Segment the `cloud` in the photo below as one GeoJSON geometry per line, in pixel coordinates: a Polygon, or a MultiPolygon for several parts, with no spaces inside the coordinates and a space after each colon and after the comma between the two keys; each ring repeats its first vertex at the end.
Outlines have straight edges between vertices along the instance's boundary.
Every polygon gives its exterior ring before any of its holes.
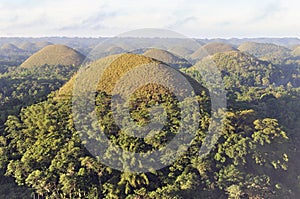
{"type": "Polygon", "coordinates": [[[69,24],[60,28],[59,29],[59,30],[63,31],[74,30],[87,29],[99,30],[103,29],[107,27],[108,26],[104,25],[104,21],[109,18],[111,18],[119,15],[120,13],[117,11],[110,12],[106,11],[99,10],[98,12],[93,13],[89,16],[85,17],[78,22],[78,21],[74,22],[73,24],[69,24]]]}
{"type": "Polygon", "coordinates": [[[296,0],[254,0],[250,1],[242,0],[231,0],[223,1],[213,0],[209,1],[199,0],[173,0],[172,2],[165,0],[137,1],[131,0],[98,1],[90,0],[81,1],[65,0],[46,0],[42,1],[34,0],[2,0],[0,3],[0,36],[16,35],[17,36],[41,36],[50,35],[83,36],[113,36],[126,31],[141,28],[166,28],[194,37],[224,37],[247,36],[300,36],[300,28],[299,26],[300,14],[298,10],[300,3],[296,0]]]}
{"type": "Polygon", "coordinates": [[[250,21],[253,23],[270,18],[274,17],[276,14],[280,14],[281,13],[285,10],[282,5],[280,1],[276,1],[274,2],[270,2],[272,3],[268,4],[261,9],[259,9],[259,13],[250,21]]]}

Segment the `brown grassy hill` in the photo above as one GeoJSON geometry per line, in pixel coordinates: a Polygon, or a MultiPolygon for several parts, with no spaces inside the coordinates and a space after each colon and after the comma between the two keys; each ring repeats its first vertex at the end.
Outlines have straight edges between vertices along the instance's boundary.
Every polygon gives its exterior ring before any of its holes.
{"type": "MultiPolygon", "coordinates": [[[[198,62],[192,67],[188,69],[191,70],[210,70],[211,67],[216,67],[220,71],[223,78],[224,84],[227,89],[235,88],[242,85],[247,87],[252,86],[267,86],[269,83],[276,82],[279,77],[280,77],[278,72],[274,66],[269,62],[260,60],[252,55],[238,51],[228,51],[230,52],[217,53],[209,57],[206,57],[198,62]]],[[[215,78],[209,76],[206,78],[215,78]]]]}
{"type": "MultiPolygon", "coordinates": [[[[111,94],[117,83],[126,74],[130,71],[130,72],[134,71],[134,78],[129,78],[128,82],[120,83],[117,85],[121,85],[120,89],[126,92],[127,88],[138,84],[145,79],[151,77],[159,79],[163,82],[169,83],[173,85],[177,85],[183,82],[179,82],[178,78],[174,75],[174,71],[177,71],[178,73],[183,75],[182,73],[165,64],[160,61],[147,57],[143,55],[131,54],[124,54],[120,55],[114,55],[103,58],[90,64],[90,68],[99,68],[99,70],[102,70],[101,66],[105,63],[109,62],[110,63],[106,69],[103,72],[101,77],[99,77],[99,81],[97,87],[97,91],[104,92],[108,94],[111,94]],[[122,86],[124,84],[124,89],[122,86]]],[[[76,73],[73,78],[62,87],[57,93],[56,98],[59,99],[69,98],[72,94],[75,80],[78,76],[76,73]]],[[[143,90],[147,90],[147,93],[149,93],[149,88],[155,88],[152,92],[157,92],[166,93],[166,89],[161,86],[155,85],[146,85],[143,90]]],[[[198,83],[186,77],[194,88],[200,89],[201,88],[198,83]]],[[[91,72],[90,75],[96,74],[95,72],[91,72]]],[[[88,77],[87,77],[86,81],[89,82],[88,77]]]]}
{"type": "Polygon", "coordinates": [[[100,44],[100,45],[93,48],[91,50],[88,54],[88,57],[92,60],[98,60],[98,59],[112,55],[120,54],[122,53],[126,53],[127,51],[123,48],[119,46],[113,45],[109,43],[102,43],[104,44],[100,44]]]}
{"type": "Polygon", "coordinates": [[[271,61],[283,60],[290,55],[291,50],[285,47],[273,44],[265,43],[245,42],[238,47],[239,50],[243,52],[246,52],[256,57],[264,60],[271,61]]]}
{"type": "Polygon", "coordinates": [[[44,41],[40,41],[38,42],[34,42],[36,43],[30,42],[25,42],[20,44],[19,47],[19,48],[28,52],[36,52],[41,49],[47,46],[52,45],[54,45],[50,42],[44,41]]]}
{"type": "Polygon", "coordinates": [[[85,58],[85,56],[73,49],[64,45],[49,45],[34,54],[30,57],[22,64],[21,63],[21,67],[26,68],[34,67],[34,66],[53,65],[64,65],[66,66],[73,65],[77,66],[81,64],[85,58]]]}
{"type": "Polygon", "coordinates": [[[9,43],[6,44],[2,45],[0,49],[1,52],[6,53],[4,52],[9,53],[15,53],[24,51],[13,44],[9,43]]]}
{"type": "Polygon", "coordinates": [[[46,41],[41,41],[37,42],[34,44],[37,49],[39,50],[47,46],[52,45],[53,45],[53,43],[46,41]]]}
{"type": "Polygon", "coordinates": [[[189,62],[183,58],[181,58],[167,51],[160,49],[151,48],[144,53],[142,54],[145,56],[158,60],[168,64],[169,65],[175,68],[179,68],[188,67],[190,66],[189,62]]]}
{"type": "Polygon", "coordinates": [[[118,54],[123,53],[126,51],[122,48],[117,46],[113,46],[109,47],[106,51],[108,53],[110,54],[108,55],[118,54]]]}
{"type": "Polygon", "coordinates": [[[295,48],[291,53],[293,56],[300,56],[300,46],[299,46],[295,48]]]}
{"type": "Polygon", "coordinates": [[[199,60],[209,55],[212,55],[216,53],[232,51],[237,51],[237,49],[236,49],[230,45],[225,43],[217,42],[213,42],[205,45],[200,48],[191,55],[191,58],[194,60],[199,60]]]}
{"type": "Polygon", "coordinates": [[[209,58],[205,58],[204,60],[208,59],[208,60],[212,59],[217,66],[221,69],[225,69],[229,71],[235,70],[238,71],[242,71],[255,69],[256,67],[260,65],[264,65],[264,66],[268,64],[268,62],[262,61],[251,55],[238,51],[228,51],[230,52],[217,53],[212,56],[209,58]]]}
{"type": "Polygon", "coordinates": [[[19,45],[19,48],[25,50],[26,51],[33,52],[38,50],[35,44],[30,42],[24,42],[26,43],[21,43],[23,44],[19,45]]]}
{"type": "Polygon", "coordinates": [[[170,47],[169,51],[177,55],[179,55],[185,57],[186,57],[192,54],[193,52],[193,50],[187,48],[182,46],[175,46],[171,48],[170,47]]]}

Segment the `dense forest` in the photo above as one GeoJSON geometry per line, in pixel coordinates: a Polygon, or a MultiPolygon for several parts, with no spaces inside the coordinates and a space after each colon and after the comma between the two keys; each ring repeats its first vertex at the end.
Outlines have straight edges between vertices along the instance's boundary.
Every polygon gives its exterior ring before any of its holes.
{"type": "MultiPolygon", "coordinates": [[[[183,57],[172,54],[175,48],[167,50],[147,49],[129,53],[122,49],[107,51],[105,55],[119,54],[104,72],[98,83],[94,96],[94,109],[86,112],[96,114],[98,123],[91,129],[85,126],[76,129],[75,121],[77,116],[72,110],[74,102],[72,91],[80,68],[99,67],[109,58],[105,58],[83,64],[85,57],[100,39],[89,39],[85,41],[72,39],[46,38],[48,42],[41,43],[28,40],[26,46],[23,39],[16,40],[14,45],[7,45],[2,42],[13,42],[9,39],[0,41],[3,51],[0,57],[0,176],[0,198],[165,198],[230,198],[234,199],[243,198],[287,198],[296,199],[300,197],[300,163],[299,156],[300,134],[300,60],[299,47],[292,45],[280,46],[284,41],[268,43],[263,40],[247,41],[233,40],[216,41],[198,40],[204,46],[196,50],[176,48],[177,52],[182,51],[183,57]],[[192,86],[196,94],[182,102],[174,95],[173,91],[158,84],[147,84],[138,88],[130,98],[128,119],[123,117],[121,121],[130,120],[142,126],[148,124],[151,119],[150,108],[159,105],[167,113],[159,115],[166,121],[161,129],[152,129],[150,137],[142,138],[131,135],[134,127],[121,128],[114,117],[112,100],[115,96],[113,90],[119,79],[129,71],[140,65],[151,64],[151,68],[144,68],[147,78],[158,76],[162,81],[176,85],[182,84],[171,71],[181,73],[192,86]],[[97,154],[98,147],[93,152],[87,147],[82,135],[86,135],[97,146],[104,146],[106,142],[96,133],[99,127],[110,142],[124,150],[134,153],[142,153],[144,158],[153,161],[168,162],[174,154],[168,153],[157,160],[151,158],[151,152],[162,149],[176,137],[182,121],[197,122],[197,129],[186,128],[193,136],[189,146],[179,158],[159,169],[151,169],[147,172],[132,172],[129,168],[144,168],[143,163],[125,154],[119,159],[114,148],[108,148],[105,154],[97,154]],[[203,157],[199,156],[200,149],[205,142],[212,115],[212,96],[206,88],[204,79],[196,68],[203,67],[211,62],[215,64],[221,74],[226,93],[227,103],[220,135],[209,153],[203,157]],[[197,102],[200,115],[182,115],[179,108],[189,100],[197,102]],[[122,170],[115,169],[104,163],[107,160],[123,166],[122,170]],[[59,42],[63,44],[69,43],[74,49],[60,45],[51,45],[59,42]],[[23,68],[22,63],[28,63],[23,68]]],[[[127,84],[132,84],[146,77],[137,77],[127,84]]],[[[85,124],[85,117],[80,117],[81,123],[85,124]]],[[[181,143],[185,136],[176,141],[181,143]]],[[[84,109],[87,104],[80,104],[84,109]]]]}

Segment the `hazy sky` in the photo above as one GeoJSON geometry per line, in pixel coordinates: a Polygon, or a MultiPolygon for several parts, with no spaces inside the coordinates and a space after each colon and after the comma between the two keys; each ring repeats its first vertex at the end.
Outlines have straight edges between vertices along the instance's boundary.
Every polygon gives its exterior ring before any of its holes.
{"type": "Polygon", "coordinates": [[[300,0],[167,0],[86,0],[82,1],[70,0],[0,0],[0,36],[101,36],[114,36],[126,31],[142,28],[161,28],[175,31],[191,37],[207,38],[218,37],[256,37],[260,36],[279,37],[285,36],[300,37],[300,0]]]}

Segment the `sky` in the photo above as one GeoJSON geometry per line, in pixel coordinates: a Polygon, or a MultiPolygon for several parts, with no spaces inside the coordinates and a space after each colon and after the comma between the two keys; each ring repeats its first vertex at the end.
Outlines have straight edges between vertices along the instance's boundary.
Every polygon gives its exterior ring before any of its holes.
{"type": "Polygon", "coordinates": [[[0,37],[12,37],[19,36],[26,37],[59,36],[99,37],[104,36],[116,36],[124,32],[142,28],[156,28],[172,30],[188,37],[202,38],[261,37],[300,37],[300,0],[83,0],[0,0],[0,37]]]}

